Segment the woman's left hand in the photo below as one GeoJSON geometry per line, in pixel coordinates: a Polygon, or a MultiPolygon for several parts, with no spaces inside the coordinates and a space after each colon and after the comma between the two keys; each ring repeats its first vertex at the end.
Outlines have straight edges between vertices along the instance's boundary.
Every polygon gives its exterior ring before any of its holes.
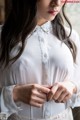
{"type": "Polygon", "coordinates": [[[53,99],[54,100],[57,102],[61,102],[59,103],[64,102],[65,102],[71,98],[74,92],[75,94],[76,90],[77,92],[76,87],[72,82],[68,81],[63,81],[65,82],[59,82],[54,84],[51,89],[48,95],[48,101],[53,99]]]}

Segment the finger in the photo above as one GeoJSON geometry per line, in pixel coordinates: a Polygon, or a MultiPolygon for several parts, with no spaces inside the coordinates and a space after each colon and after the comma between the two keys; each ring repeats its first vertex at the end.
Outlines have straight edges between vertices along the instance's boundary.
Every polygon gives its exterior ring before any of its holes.
{"type": "Polygon", "coordinates": [[[59,97],[58,99],[57,97],[57,101],[62,102],[66,96],[68,96],[69,93],[64,91],[63,91],[59,97]]]}
{"type": "Polygon", "coordinates": [[[59,101],[57,100],[54,101],[57,103],[59,103],[59,101]]]}
{"type": "Polygon", "coordinates": [[[51,90],[48,95],[48,100],[51,100],[53,97],[58,88],[58,83],[57,85],[53,86],[51,90]]]}
{"type": "Polygon", "coordinates": [[[38,103],[34,101],[31,101],[30,104],[35,107],[39,107],[38,108],[42,107],[42,104],[38,103]]]}
{"type": "Polygon", "coordinates": [[[63,101],[59,102],[58,100],[55,100],[56,103],[65,103],[63,101]]]}
{"type": "Polygon", "coordinates": [[[64,103],[68,101],[66,100],[68,100],[72,97],[71,96],[69,93],[63,100],[64,103]]]}
{"type": "Polygon", "coordinates": [[[41,92],[42,91],[34,90],[33,91],[33,95],[34,95],[45,100],[46,100],[46,94],[41,92]]]}
{"type": "Polygon", "coordinates": [[[32,96],[31,99],[31,101],[34,101],[39,103],[42,104],[46,101],[36,96],[32,96]]]}
{"type": "Polygon", "coordinates": [[[43,85],[43,86],[48,88],[50,89],[54,86],[50,85],[43,85]]]}
{"type": "Polygon", "coordinates": [[[63,92],[65,95],[66,90],[61,86],[60,86],[55,93],[53,97],[54,100],[58,100],[59,98],[62,94],[63,92]]]}
{"type": "Polygon", "coordinates": [[[46,87],[38,85],[39,86],[36,86],[37,89],[42,92],[46,94],[48,94],[50,91],[50,89],[46,87]]]}
{"type": "Polygon", "coordinates": [[[38,96],[38,97],[43,99],[46,100],[47,99],[47,95],[42,93],[39,93],[35,95],[38,96]]]}

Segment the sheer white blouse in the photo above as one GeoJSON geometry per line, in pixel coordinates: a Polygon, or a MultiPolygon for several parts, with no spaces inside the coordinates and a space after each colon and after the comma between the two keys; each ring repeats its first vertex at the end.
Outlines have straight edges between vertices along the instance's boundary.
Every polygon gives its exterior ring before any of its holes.
{"type": "MultiPolygon", "coordinates": [[[[70,38],[73,40],[77,47],[77,58],[76,63],[73,62],[73,58],[71,53],[68,47],[63,43],[54,35],[52,31],[51,22],[48,22],[41,26],[36,26],[36,27],[30,35],[26,38],[25,47],[25,48],[22,54],[18,60],[10,66],[9,66],[5,69],[0,68],[0,105],[1,113],[5,113],[9,115],[16,112],[21,116],[25,116],[24,117],[33,119],[34,118],[46,118],[53,115],[60,113],[60,112],[65,110],[67,107],[72,106],[70,107],[80,106],[80,98],[79,94],[80,88],[80,42],[78,34],[73,30],[70,38]],[[15,103],[13,99],[12,93],[13,89],[16,84],[28,84],[37,83],[43,85],[52,85],[56,82],[61,82],[65,80],[66,79],[70,81],[77,86],[77,94],[74,94],[70,100],[65,103],[56,103],[54,100],[44,103],[43,107],[41,108],[34,107],[27,104],[25,104],[19,101],[20,102],[15,103]]],[[[11,54],[11,56],[13,56],[17,53],[20,46],[20,44],[14,48],[11,54]]],[[[69,33],[69,29],[67,27],[66,29],[67,33],[69,33]]]]}

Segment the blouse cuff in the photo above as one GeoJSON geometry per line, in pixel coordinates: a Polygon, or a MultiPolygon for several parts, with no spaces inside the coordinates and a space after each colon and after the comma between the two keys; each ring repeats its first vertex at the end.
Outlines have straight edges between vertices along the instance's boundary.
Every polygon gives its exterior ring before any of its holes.
{"type": "Polygon", "coordinates": [[[74,84],[77,89],[77,93],[75,94],[80,94],[80,84],[75,81],[72,81],[70,80],[71,83],[74,84]]]}
{"type": "Polygon", "coordinates": [[[69,80],[71,81],[70,82],[76,86],[77,90],[77,92],[72,95],[71,99],[68,100],[66,104],[68,108],[70,105],[72,108],[76,107],[80,107],[80,87],[79,89],[80,85],[79,87],[80,83],[79,85],[74,81],[69,80]]]}
{"type": "Polygon", "coordinates": [[[71,99],[67,101],[67,107],[71,106],[72,108],[76,107],[80,107],[80,96],[78,94],[74,94],[71,99]]]}
{"type": "Polygon", "coordinates": [[[4,87],[2,88],[1,95],[1,111],[0,115],[3,115],[4,117],[4,113],[8,118],[11,114],[16,113],[21,110],[20,107],[17,106],[13,99],[13,88],[16,86],[14,85],[6,87],[4,87]]]}

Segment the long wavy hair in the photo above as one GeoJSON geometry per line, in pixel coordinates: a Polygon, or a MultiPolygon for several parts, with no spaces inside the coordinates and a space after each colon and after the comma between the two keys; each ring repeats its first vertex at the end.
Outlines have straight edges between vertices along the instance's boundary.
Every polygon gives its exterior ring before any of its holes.
{"type": "MultiPolygon", "coordinates": [[[[2,28],[1,37],[1,47],[0,62],[6,66],[12,61],[13,62],[15,62],[21,55],[22,54],[25,47],[25,41],[26,37],[30,34],[37,24],[36,16],[37,10],[37,0],[12,0],[11,3],[12,1],[11,9],[7,18],[5,21],[5,22],[2,28]],[[12,50],[15,46],[19,44],[20,42],[21,44],[21,46],[17,54],[12,58],[11,59],[10,54],[12,50]]],[[[67,37],[66,31],[64,27],[63,19],[61,15],[61,13],[60,12],[52,22],[53,30],[53,31],[55,34],[55,35],[58,39],[66,44],[70,50],[72,54],[74,62],[75,62],[76,58],[76,47],[74,43],[69,39],[70,36],[72,31],[72,27],[68,19],[65,14],[64,10],[65,6],[65,3],[62,8],[62,13],[65,20],[68,24],[70,28],[70,33],[67,37]],[[55,30],[54,28],[55,26],[55,30]]]]}

